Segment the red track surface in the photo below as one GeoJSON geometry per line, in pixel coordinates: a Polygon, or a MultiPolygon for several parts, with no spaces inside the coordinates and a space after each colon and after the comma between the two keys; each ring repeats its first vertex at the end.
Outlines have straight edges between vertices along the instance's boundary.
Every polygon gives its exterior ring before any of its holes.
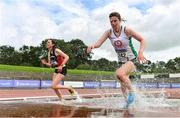
{"type": "MultiPolygon", "coordinates": [[[[27,97],[33,97],[50,96],[56,96],[53,90],[51,89],[1,89],[0,92],[0,99],[3,98],[10,98],[27,97]]],[[[96,95],[96,94],[98,95],[103,93],[104,94],[121,94],[120,90],[118,89],[76,89],[80,96],[86,96],[92,97],[96,95]]],[[[168,98],[175,98],[180,99],[180,89],[163,89],[164,92],[168,98]]],[[[146,94],[157,94],[161,92],[162,90],[162,89],[147,89],[145,90],[138,90],[138,92],[142,92],[146,94]]],[[[67,95],[69,93],[65,90],[62,90],[63,95],[67,95]]]]}

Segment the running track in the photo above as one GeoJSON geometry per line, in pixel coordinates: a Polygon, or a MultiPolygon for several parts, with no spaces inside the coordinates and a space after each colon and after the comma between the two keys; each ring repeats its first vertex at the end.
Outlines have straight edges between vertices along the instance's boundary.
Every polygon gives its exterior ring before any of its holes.
{"type": "MultiPolygon", "coordinates": [[[[21,98],[24,97],[24,98],[29,97],[35,97],[56,96],[53,90],[51,89],[0,89],[0,100],[5,99],[21,98]]],[[[121,93],[119,89],[76,89],[76,90],[82,98],[83,97],[100,97],[100,95],[121,95],[121,93]]],[[[153,94],[155,95],[161,93],[159,92],[164,92],[167,98],[180,99],[180,89],[147,89],[145,90],[137,90],[137,92],[143,92],[145,94],[153,94]]],[[[68,91],[66,90],[62,90],[62,94],[64,95],[68,95],[68,91]]]]}

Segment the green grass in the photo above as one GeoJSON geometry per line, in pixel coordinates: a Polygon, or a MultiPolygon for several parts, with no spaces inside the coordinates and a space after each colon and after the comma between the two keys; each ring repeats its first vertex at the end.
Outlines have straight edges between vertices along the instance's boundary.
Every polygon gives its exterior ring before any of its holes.
{"type": "MultiPolygon", "coordinates": [[[[1,64],[0,65],[0,71],[9,71],[24,72],[31,72],[42,73],[40,72],[50,73],[54,72],[54,69],[52,68],[36,67],[24,66],[5,65],[1,64]]],[[[87,75],[112,75],[115,73],[113,72],[105,71],[101,71],[85,70],[80,70],[72,69],[68,69],[68,73],[70,74],[79,75],[81,74],[82,76],[83,74],[85,75],[89,74],[87,75]]]]}
{"type": "Polygon", "coordinates": [[[74,70],[70,69],[68,71],[69,74],[84,74],[88,75],[86,74],[99,75],[113,75],[114,73],[115,72],[105,71],[100,71],[86,70],[80,70],[72,69],[74,70]]]}
{"type": "Polygon", "coordinates": [[[38,72],[36,73],[41,72],[50,72],[53,70],[51,69],[38,67],[34,67],[24,66],[20,66],[8,65],[4,65],[0,64],[0,71],[13,71],[22,72],[20,71],[25,72],[38,72]]]}

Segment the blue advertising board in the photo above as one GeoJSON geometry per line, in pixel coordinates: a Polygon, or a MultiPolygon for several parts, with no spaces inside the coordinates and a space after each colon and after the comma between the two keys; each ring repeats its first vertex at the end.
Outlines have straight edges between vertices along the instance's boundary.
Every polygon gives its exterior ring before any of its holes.
{"type": "Polygon", "coordinates": [[[83,84],[84,88],[99,88],[100,86],[100,82],[86,81],[84,81],[83,84]]]}
{"type": "MultiPolygon", "coordinates": [[[[50,80],[40,80],[42,81],[38,80],[0,80],[0,88],[50,88],[52,84],[52,81],[50,80]]],[[[117,82],[115,81],[103,81],[99,82],[95,81],[84,81],[83,83],[83,87],[86,88],[117,88],[117,82]]],[[[180,88],[180,83],[133,83],[133,85],[139,88],[180,88]]],[[[64,81],[60,81],[60,84],[64,85],[64,81]]],[[[76,84],[75,82],[74,84],[76,84]]]]}
{"type": "Polygon", "coordinates": [[[140,88],[145,88],[145,83],[133,83],[134,86],[140,88]]]}
{"type": "Polygon", "coordinates": [[[171,88],[171,84],[169,83],[158,83],[158,88],[171,88]]]}
{"type": "Polygon", "coordinates": [[[14,81],[13,83],[14,80],[0,80],[0,88],[12,88],[13,86],[14,81]]]}
{"type": "MultiPolygon", "coordinates": [[[[42,80],[41,83],[41,88],[50,88],[52,85],[52,81],[50,80],[42,80]]],[[[62,81],[58,82],[62,85],[64,84],[64,81],[62,81]]]]}
{"type": "Polygon", "coordinates": [[[44,81],[41,81],[41,87],[43,88],[47,88],[52,86],[52,81],[48,80],[50,81],[46,80],[42,80],[44,81]]]}
{"type": "Polygon", "coordinates": [[[157,83],[134,83],[135,86],[139,88],[158,88],[158,87],[157,83]]]}
{"type": "Polygon", "coordinates": [[[174,88],[180,88],[180,83],[171,83],[171,87],[174,88]]]}
{"type": "Polygon", "coordinates": [[[39,88],[40,86],[40,80],[14,80],[14,87],[17,88],[39,88]]]}
{"type": "Polygon", "coordinates": [[[158,88],[158,84],[156,83],[146,83],[145,86],[145,88],[158,88]]]}
{"type": "Polygon", "coordinates": [[[116,88],[116,84],[117,86],[116,81],[101,81],[100,86],[102,88],[116,88]]]}

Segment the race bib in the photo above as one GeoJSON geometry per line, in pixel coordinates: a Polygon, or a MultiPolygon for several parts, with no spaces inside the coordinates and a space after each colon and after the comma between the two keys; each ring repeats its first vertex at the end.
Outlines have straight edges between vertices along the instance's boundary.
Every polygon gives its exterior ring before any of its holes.
{"type": "Polygon", "coordinates": [[[119,62],[126,62],[127,60],[127,52],[117,52],[119,62]]]}

